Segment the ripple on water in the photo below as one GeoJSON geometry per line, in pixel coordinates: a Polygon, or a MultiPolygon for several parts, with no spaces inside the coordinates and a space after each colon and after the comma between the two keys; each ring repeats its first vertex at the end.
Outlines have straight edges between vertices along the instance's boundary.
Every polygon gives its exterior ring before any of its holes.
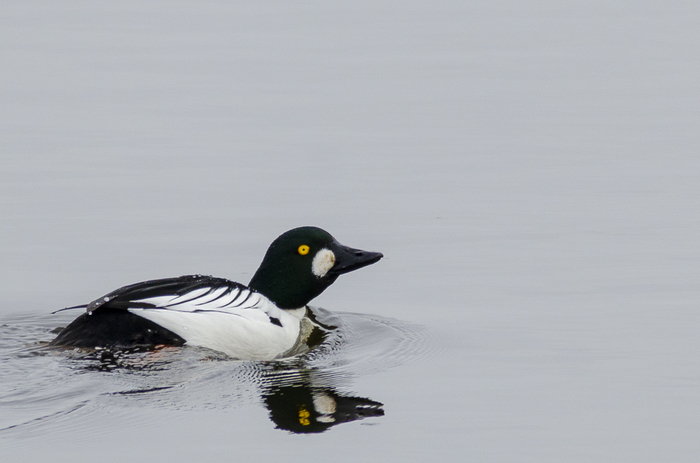
{"type": "MultiPolygon", "coordinates": [[[[306,393],[319,402],[331,400],[345,405],[344,414],[332,418],[338,422],[382,415],[379,402],[351,396],[350,387],[354,377],[386,370],[404,364],[428,359],[438,352],[437,344],[423,327],[388,318],[354,313],[335,313],[314,307],[314,313],[320,323],[336,328],[328,331],[323,343],[308,353],[287,359],[269,362],[238,361],[202,348],[168,348],[143,352],[116,352],[77,350],[48,350],[43,345],[53,338],[56,325],[69,322],[73,315],[41,316],[22,315],[0,320],[0,364],[4,377],[0,385],[0,435],[22,435],[16,431],[60,428],[64,431],[89,426],[90,420],[133,406],[152,406],[172,409],[223,410],[262,402],[270,411],[271,417],[284,417],[286,412],[270,408],[281,402],[274,397],[286,394],[288,403],[290,391],[306,393]]],[[[321,432],[329,427],[330,417],[311,413],[308,419],[310,432],[321,432]]],[[[276,426],[297,432],[298,422],[287,423],[281,418],[276,426]]],[[[291,416],[298,416],[298,410],[290,410],[291,416]]]]}

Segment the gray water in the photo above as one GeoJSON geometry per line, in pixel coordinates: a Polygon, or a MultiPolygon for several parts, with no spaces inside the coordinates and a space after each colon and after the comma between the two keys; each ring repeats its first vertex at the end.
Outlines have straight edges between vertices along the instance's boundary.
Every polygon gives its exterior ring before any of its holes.
{"type": "Polygon", "coordinates": [[[3,2],[0,14],[0,457],[1,461],[472,461],[545,462],[698,461],[700,438],[700,181],[700,8],[693,1],[477,2],[468,2],[115,2],[3,2]],[[210,274],[247,283],[273,238],[300,224],[321,226],[346,245],[385,253],[380,263],[343,277],[312,303],[340,327],[319,351],[284,362],[238,362],[190,347],[112,357],[94,353],[47,351],[41,346],[78,313],[51,311],[90,301],[130,282],[195,273],[210,274]],[[308,434],[286,428],[271,400],[288,385],[295,392],[319,391],[346,401],[371,401],[373,413],[308,434]]]}

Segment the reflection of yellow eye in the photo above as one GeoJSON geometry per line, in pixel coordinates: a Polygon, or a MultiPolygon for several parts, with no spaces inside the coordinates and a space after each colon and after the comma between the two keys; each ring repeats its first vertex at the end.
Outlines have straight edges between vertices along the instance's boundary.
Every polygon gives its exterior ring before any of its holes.
{"type": "Polygon", "coordinates": [[[310,419],[309,421],[310,413],[307,409],[306,411],[305,405],[301,405],[301,407],[298,414],[299,422],[302,426],[306,426],[310,425],[310,419]]]}
{"type": "Polygon", "coordinates": [[[298,249],[298,253],[301,255],[306,255],[309,253],[310,249],[308,245],[300,245],[298,249]]]}

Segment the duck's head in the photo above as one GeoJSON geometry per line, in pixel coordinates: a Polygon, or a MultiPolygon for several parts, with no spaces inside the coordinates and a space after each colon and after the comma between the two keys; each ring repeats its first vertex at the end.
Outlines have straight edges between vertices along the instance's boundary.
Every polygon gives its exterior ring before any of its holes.
{"type": "Polygon", "coordinates": [[[384,256],[380,253],[359,250],[342,245],[324,230],[314,227],[301,227],[289,231],[281,235],[270,245],[260,266],[250,282],[249,287],[268,297],[280,308],[293,309],[302,307],[322,292],[336,280],[339,275],[361,268],[379,261],[384,256]]]}

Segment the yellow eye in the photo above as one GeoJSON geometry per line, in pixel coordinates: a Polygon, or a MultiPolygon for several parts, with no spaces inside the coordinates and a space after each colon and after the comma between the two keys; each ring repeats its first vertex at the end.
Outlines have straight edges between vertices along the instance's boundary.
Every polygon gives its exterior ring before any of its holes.
{"type": "Polygon", "coordinates": [[[301,255],[306,255],[309,253],[310,249],[308,245],[300,245],[298,249],[298,253],[301,255]]]}

